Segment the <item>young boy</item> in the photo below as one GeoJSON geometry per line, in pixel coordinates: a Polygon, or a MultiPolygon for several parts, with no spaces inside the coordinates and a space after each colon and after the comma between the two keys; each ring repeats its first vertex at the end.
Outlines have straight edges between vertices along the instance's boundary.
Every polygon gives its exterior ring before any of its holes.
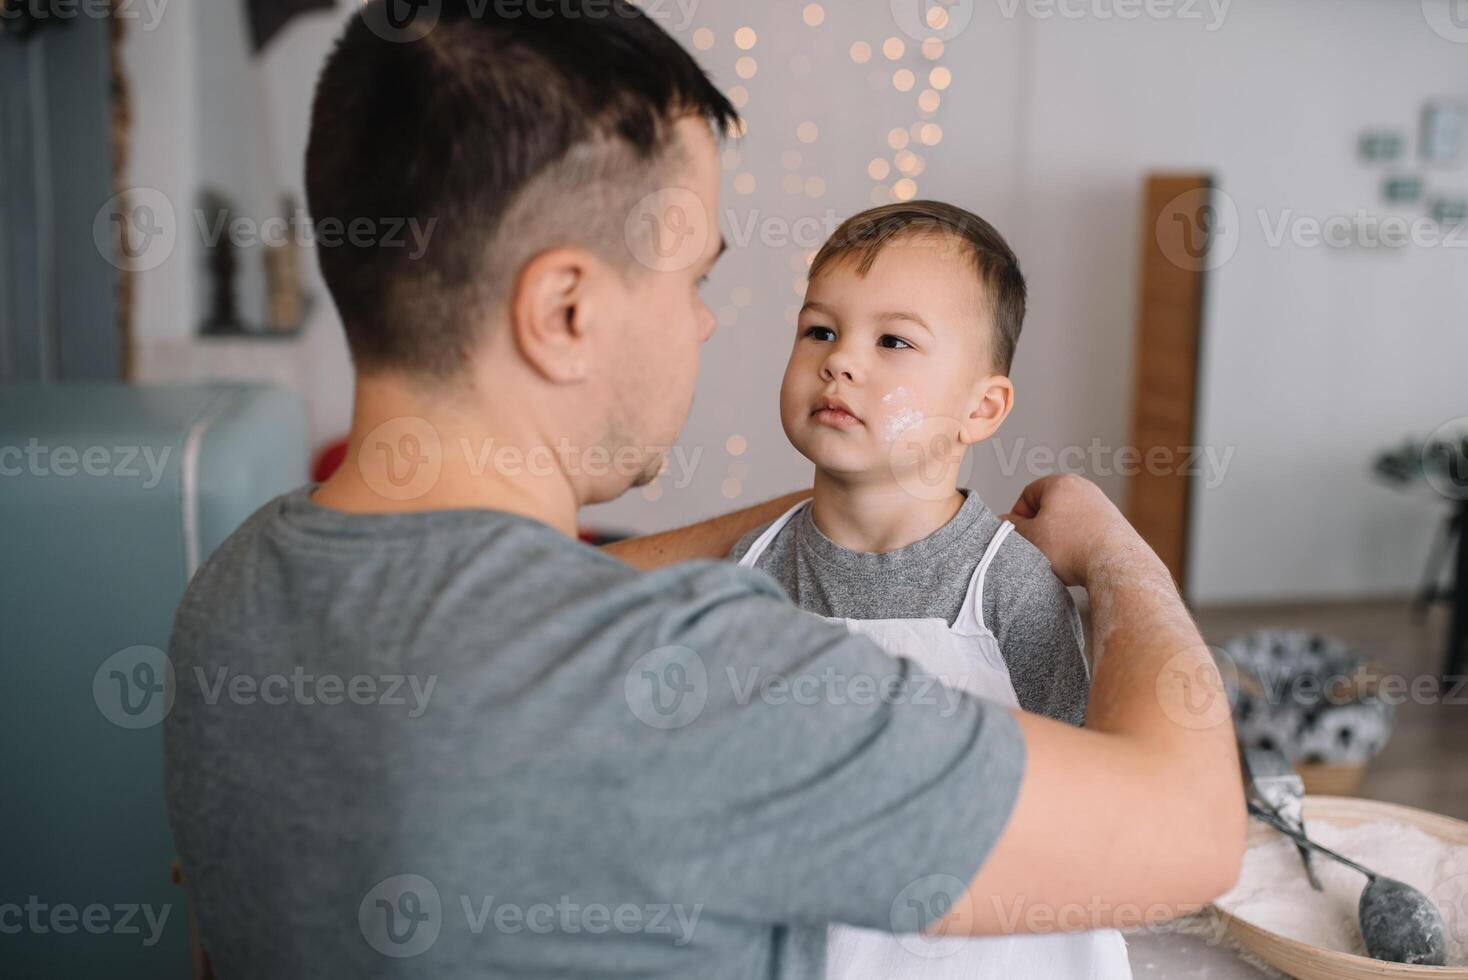
{"type": "MultiPolygon", "coordinates": [[[[966,448],[992,436],[1013,407],[1014,387],[1008,376],[1023,318],[1027,291],[1015,255],[992,225],[962,209],[934,201],[878,207],[847,220],[815,256],[781,393],[782,426],[794,447],[815,464],[814,498],[740,540],[729,557],[770,573],[800,607],[868,634],[893,655],[907,657],[951,687],[1078,725],[1084,720],[1089,685],[1080,620],[1069,594],[1041,553],[956,481],[966,448]]],[[[841,927],[831,930],[828,977],[970,976],[1129,977],[1124,946],[1117,932],[940,942],[952,948],[936,959],[925,940],[841,927]]]]}

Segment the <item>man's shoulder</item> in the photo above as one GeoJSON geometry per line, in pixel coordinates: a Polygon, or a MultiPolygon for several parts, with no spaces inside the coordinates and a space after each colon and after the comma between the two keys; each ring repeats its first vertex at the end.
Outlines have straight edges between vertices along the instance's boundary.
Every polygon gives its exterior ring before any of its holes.
{"type": "Polygon", "coordinates": [[[286,616],[319,607],[363,611],[388,605],[449,631],[458,619],[467,634],[485,627],[528,629],[534,622],[554,620],[557,634],[592,633],[636,622],[660,634],[676,632],[679,623],[709,616],[736,628],[745,616],[767,616],[769,604],[789,605],[782,592],[768,576],[723,560],[686,561],[647,573],[538,522],[503,513],[461,513],[422,520],[339,521],[342,534],[320,534],[321,524],[305,531],[292,517],[291,508],[300,506],[301,490],[273,500],[254,514],[219,547],[189,583],[175,626],[229,620],[236,607],[268,603],[286,616]],[[290,596],[292,582],[302,591],[290,596]]]}

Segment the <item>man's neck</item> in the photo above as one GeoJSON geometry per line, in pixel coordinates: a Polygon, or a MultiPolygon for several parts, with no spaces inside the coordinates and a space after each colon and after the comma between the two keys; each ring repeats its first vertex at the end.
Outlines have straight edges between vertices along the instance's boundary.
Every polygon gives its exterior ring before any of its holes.
{"type": "Polygon", "coordinates": [[[518,514],[544,523],[571,536],[576,536],[578,504],[571,482],[549,453],[534,462],[526,457],[528,449],[545,441],[526,433],[504,430],[453,400],[421,396],[410,384],[382,379],[358,380],[346,455],[340,467],[312,495],[313,503],[349,513],[407,513],[456,509],[489,509],[518,514]]]}
{"type": "Polygon", "coordinates": [[[934,533],[954,517],[962,506],[964,498],[953,485],[917,496],[893,480],[869,482],[846,480],[818,469],[815,478],[812,517],[823,534],[841,546],[854,551],[876,553],[891,551],[908,546],[934,533]]]}

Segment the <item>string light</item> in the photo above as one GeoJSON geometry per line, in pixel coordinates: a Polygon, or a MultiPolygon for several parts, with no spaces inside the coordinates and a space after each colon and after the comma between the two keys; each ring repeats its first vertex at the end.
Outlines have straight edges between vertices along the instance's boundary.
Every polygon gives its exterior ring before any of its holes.
{"type": "Polygon", "coordinates": [[[940,91],[945,90],[950,86],[952,79],[951,72],[947,67],[939,66],[932,69],[929,75],[929,82],[932,88],[940,91]]]}
{"type": "Polygon", "coordinates": [[[872,48],[867,42],[859,41],[850,46],[850,58],[857,64],[864,64],[868,62],[872,56],[872,48]]]}
{"type": "Polygon", "coordinates": [[[737,457],[743,455],[747,450],[747,439],[743,435],[737,434],[730,435],[726,442],[726,450],[729,455],[737,457]]]}
{"type": "Polygon", "coordinates": [[[819,26],[824,22],[825,16],[824,8],[818,3],[810,3],[804,8],[803,15],[804,22],[811,27],[815,27],[819,26]]]}
{"type": "Polygon", "coordinates": [[[709,50],[715,45],[715,36],[713,31],[707,28],[699,28],[692,34],[692,41],[695,48],[705,51],[709,50]]]}
{"type": "Polygon", "coordinates": [[[734,185],[736,191],[741,194],[747,195],[753,193],[757,185],[756,179],[752,173],[746,172],[740,174],[735,178],[734,185]]]}
{"type": "Polygon", "coordinates": [[[753,78],[756,74],[758,70],[758,64],[755,58],[748,56],[738,58],[735,67],[736,74],[740,77],[747,80],[753,78]]]}
{"type": "Polygon", "coordinates": [[[904,68],[893,73],[892,80],[893,87],[900,92],[906,92],[912,89],[915,83],[915,76],[911,70],[904,68]]]}
{"type": "Polygon", "coordinates": [[[930,60],[936,61],[943,56],[945,48],[944,42],[938,38],[929,38],[923,41],[921,48],[923,55],[930,60]]]}
{"type": "Polygon", "coordinates": [[[925,145],[934,146],[941,142],[943,136],[942,127],[935,123],[925,123],[921,129],[920,139],[925,145]]]}
{"type": "Polygon", "coordinates": [[[918,104],[920,109],[925,112],[931,113],[937,111],[941,104],[941,97],[938,92],[931,89],[927,89],[921,93],[918,99],[918,104]]]}
{"type": "Polygon", "coordinates": [[[907,201],[911,200],[916,196],[917,190],[916,182],[908,178],[903,178],[895,183],[892,187],[893,195],[900,201],[907,201]]]}
{"type": "Polygon", "coordinates": [[[894,36],[885,40],[882,50],[885,56],[890,60],[894,61],[903,57],[906,49],[904,42],[900,39],[894,36]]]}
{"type": "Polygon", "coordinates": [[[889,132],[888,140],[889,146],[895,150],[904,148],[910,143],[910,138],[907,130],[900,128],[895,128],[889,132]]]}
{"type": "Polygon", "coordinates": [[[757,44],[757,33],[751,28],[746,26],[738,29],[734,36],[735,43],[738,48],[742,50],[750,50],[757,44]]]}
{"type": "Polygon", "coordinates": [[[819,137],[819,127],[813,122],[807,121],[801,123],[797,129],[797,137],[800,142],[808,144],[814,143],[819,137]]]}
{"type": "Polygon", "coordinates": [[[737,108],[743,108],[747,104],[749,96],[748,90],[743,86],[736,85],[729,89],[728,96],[731,103],[737,108]]]}
{"type": "Polygon", "coordinates": [[[874,180],[884,180],[889,176],[891,167],[885,159],[878,158],[871,161],[868,168],[868,174],[874,180]]]}

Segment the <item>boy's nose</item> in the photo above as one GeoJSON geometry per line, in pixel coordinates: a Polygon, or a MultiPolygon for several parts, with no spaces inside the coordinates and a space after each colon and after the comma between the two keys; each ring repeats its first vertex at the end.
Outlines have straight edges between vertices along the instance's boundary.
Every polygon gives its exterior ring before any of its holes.
{"type": "Polygon", "coordinates": [[[842,351],[833,351],[825,360],[822,367],[822,380],[830,381],[839,379],[853,384],[857,381],[854,361],[842,351]]]}

